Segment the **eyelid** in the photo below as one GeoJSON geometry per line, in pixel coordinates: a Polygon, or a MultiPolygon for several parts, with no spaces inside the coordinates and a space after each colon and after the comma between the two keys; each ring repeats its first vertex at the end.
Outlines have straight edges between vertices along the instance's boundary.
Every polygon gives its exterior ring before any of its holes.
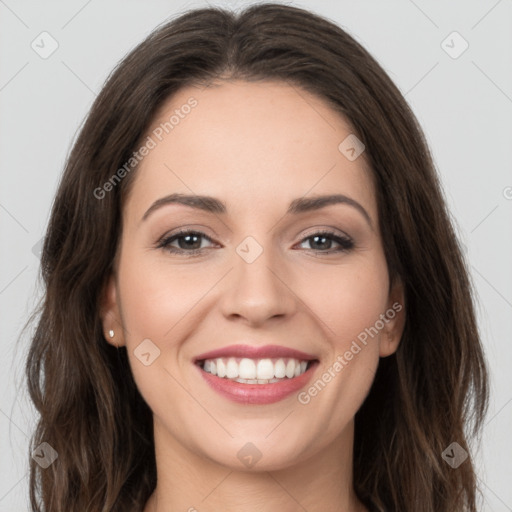
{"type": "Polygon", "coordinates": [[[302,235],[302,240],[318,233],[327,232],[331,234],[346,238],[352,240],[352,237],[345,232],[333,226],[328,226],[325,225],[321,226],[317,226],[310,228],[302,235]]]}
{"type": "Polygon", "coordinates": [[[216,232],[207,226],[194,224],[195,225],[188,225],[174,229],[175,230],[166,231],[163,235],[159,237],[155,244],[157,244],[164,240],[168,239],[175,236],[182,235],[190,233],[197,233],[208,239],[213,242],[214,237],[218,238],[219,237],[216,232]],[[212,236],[207,234],[205,231],[211,231],[215,234],[212,236]]]}
{"type": "MultiPolygon", "coordinates": [[[[214,244],[221,245],[208,235],[200,230],[191,228],[182,228],[173,232],[167,233],[162,236],[155,242],[154,246],[157,248],[165,248],[164,244],[171,244],[171,239],[177,239],[183,237],[187,235],[194,234],[214,244]]],[[[194,252],[193,251],[186,251],[188,252],[194,252]]]]}

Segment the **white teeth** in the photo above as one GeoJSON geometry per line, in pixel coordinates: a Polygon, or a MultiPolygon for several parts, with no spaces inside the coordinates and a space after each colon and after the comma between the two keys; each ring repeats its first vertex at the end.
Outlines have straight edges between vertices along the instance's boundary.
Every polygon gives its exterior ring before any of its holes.
{"type": "Polygon", "coordinates": [[[276,378],[270,379],[248,379],[236,378],[235,381],[240,383],[249,384],[263,384],[279,382],[281,379],[276,378]]]}
{"type": "Polygon", "coordinates": [[[255,361],[247,358],[243,358],[240,362],[239,367],[239,377],[245,379],[255,379],[257,374],[255,361]]]}
{"type": "Polygon", "coordinates": [[[274,377],[274,365],[270,359],[263,359],[258,361],[257,368],[257,379],[270,379],[274,377]]]}
{"type": "Polygon", "coordinates": [[[291,378],[295,377],[294,376],[295,370],[295,361],[291,359],[290,359],[287,364],[286,367],[286,377],[291,378]]]}
{"type": "Polygon", "coordinates": [[[220,377],[225,377],[226,375],[226,370],[224,361],[220,358],[215,360],[217,367],[217,376],[220,377]]]}
{"type": "Polygon", "coordinates": [[[284,362],[283,359],[279,359],[275,364],[274,366],[275,370],[275,377],[278,378],[284,378],[286,375],[286,367],[284,362]]]}
{"type": "Polygon", "coordinates": [[[239,369],[235,359],[231,358],[228,361],[226,368],[226,377],[231,379],[239,377],[239,369]]]}
{"type": "Polygon", "coordinates": [[[250,384],[263,384],[276,382],[284,378],[292,378],[297,377],[305,372],[309,361],[302,361],[291,358],[285,358],[273,359],[267,358],[263,359],[237,358],[231,357],[229,358],[218,358],[204,361],[203,370],[219,377],[224,378],[232,379],[238,382],[250,384]]]}

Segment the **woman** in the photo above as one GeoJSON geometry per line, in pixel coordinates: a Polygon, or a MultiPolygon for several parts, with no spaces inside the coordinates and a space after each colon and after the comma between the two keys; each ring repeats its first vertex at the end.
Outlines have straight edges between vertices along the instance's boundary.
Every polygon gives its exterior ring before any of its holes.
{"type": "Polygon", "coordinates": [[[156,30],[118,65],[96,100],[69,157],[52,210],[41,261],[46,291],[27,363],[28,390],[41,416],[32,443],[30,494],[33,510],[72,511],[260,510],[427,511],[477,511],[477,487],[469,441],[480,432],[487,405],[487,373],[474,313],[471,285],[428,148],[412,111],[382,68],[351,36],[327,20],[296,7],[261,3],[237,15],[217,8],[193,10],[156,30]]]}

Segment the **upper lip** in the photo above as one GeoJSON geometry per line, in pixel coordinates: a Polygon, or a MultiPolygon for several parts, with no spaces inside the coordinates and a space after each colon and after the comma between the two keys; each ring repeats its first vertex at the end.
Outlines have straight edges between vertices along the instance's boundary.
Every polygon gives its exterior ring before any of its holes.
{"type": "Polygon", "coordinates": [[[243,344],[237,344],[228,346],[201,354],[195,357],[195,362],[202,361],[208,359],[214,359],[224,357],[234,357],[255,359],[276,358],[293,358],[306,361],[318,359],[315,356],[298,350],[277,345],[254,346],[243,344]]]}

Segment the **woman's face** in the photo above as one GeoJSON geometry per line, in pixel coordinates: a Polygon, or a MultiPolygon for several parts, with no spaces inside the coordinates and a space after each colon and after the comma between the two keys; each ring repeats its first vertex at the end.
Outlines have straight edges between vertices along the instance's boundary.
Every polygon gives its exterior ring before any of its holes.
{"type": "Polygon", "coordinates": [[[239,469],[254,463],[262,470],[285,468],[336,446],[351,449],[353,418],[369,391],[380,358],[395,352],[403,329],[402,293],[400,287],[389,288],[389,277],[379,231],[375,191],[358,146],[354,142],[350,126],[323,101],[301,89],[277,82],[228,82],[202,89],[191,87],[180,90],[162,109],[153,123],[129,197],[123,207],[123,225],[115,278],[110,280],[105,297],[107,306],[103,316],[105,332],[116,331],[111,343],[126,346],[136,384],[154,414],[155,433],[166,445],[184,448],[189,455],[239,469]],[[280,378],[278,382],[248,384],[205,372],[197,362],[198,356],[234,345],[253,348],[279,346],[276,352],[246,353],[228,349],[221,361],[213,354],[206,367],[251,378],[280,378]],[[282,377],[284,371],[294,375],[305,366],[294,368],[290,348],[303,352],[296,359],[316,360],[301,377],[282,377]],[[212,197],[186,204],[161,199],[176,195],[212,197]],[[317,197],[339,195],[342,202],[312,202],[317,197]],[[178,231],[193,232],[174,237],[178,231]]]}

